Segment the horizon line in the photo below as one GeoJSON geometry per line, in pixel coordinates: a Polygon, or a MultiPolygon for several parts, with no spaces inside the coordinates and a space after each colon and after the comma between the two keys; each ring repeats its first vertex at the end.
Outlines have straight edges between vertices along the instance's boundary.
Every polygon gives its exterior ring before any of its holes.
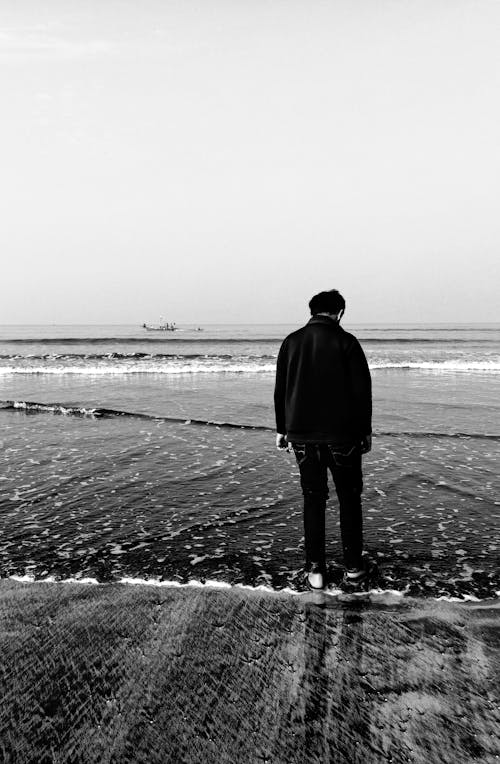
{"type": "MultiPolygon", "coordinates": [[[[500,321],[429,321],[425,322],[419,321],[406,321],[402,322],[388,321],[343,321],[342,324],[350,324],[358,326],[413,326],[471,326],[500,325],[500,321]]],[[[102,321],[100,322],[50,322],[0,323],[0,327],[59,326],[136,326],[143,329],[143,323],[137,322],[110,322],[102,321]]],[[[197,322],[175,322],[177,327],[188,326],[199,326],[203,325],[214,326],[285,326],[297,324],[299,321],[235,322],[199,321],[197,322]]],[[[307,321],[312,316],[306,316],[307,321]]]]}

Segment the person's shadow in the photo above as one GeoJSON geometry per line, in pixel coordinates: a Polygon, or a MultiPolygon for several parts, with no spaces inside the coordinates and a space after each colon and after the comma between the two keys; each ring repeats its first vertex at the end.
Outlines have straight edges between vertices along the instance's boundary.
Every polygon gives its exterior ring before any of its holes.
{"type": "Polygon", "coordinates": [[[305,605],[305,661],[303,683],[305,698],[304,715],[305,753],[307,762],[355,761],[366,745],[369,732],[365,694],[362,684],[363,658],[363,602],[334,603],[323,593],[315,593],[305,605]]]}

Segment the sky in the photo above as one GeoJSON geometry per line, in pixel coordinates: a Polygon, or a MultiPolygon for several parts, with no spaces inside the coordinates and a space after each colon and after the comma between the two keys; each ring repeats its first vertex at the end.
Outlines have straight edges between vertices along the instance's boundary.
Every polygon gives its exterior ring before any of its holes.
{"type": "Polygon", "coordinates": [[[118,0],[0,0],[0,258],[0,323],[140,323],[164,318],[179,323],[294,323],[307,317],[307,303],[315,292],[336,287],[346,297],[348,322],[497,322],[500,246],[500,4],[499,0],[118,0]]]}

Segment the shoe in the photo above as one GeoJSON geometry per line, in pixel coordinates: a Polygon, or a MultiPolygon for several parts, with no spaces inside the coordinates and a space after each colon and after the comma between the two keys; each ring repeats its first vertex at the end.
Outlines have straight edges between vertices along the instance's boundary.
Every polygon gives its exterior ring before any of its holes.
{"type": "Polygon", "coordinates": [[[312,589],[323,589],[325,584],[324,579],[324,574],[323,569],[319,563],[314,563],[314,562],[310,564],[310,569],[307,575],[308,583],[312,589]]]}
{"type": "Polygon", "coordinates": [[[367,576],[367,566],[363,560],[361,566],[352,568],[346,568],[344,575],[344,581],[355,584],[365,580],[367,576]]]}
{"type": "Polygon", "coordinates": [[[356,583],[362,580],[366,577],[366,571],[363,569],[359,569],[353,568],[355,569],[347,569],[345,572],[345,579],[350,582],[356,583]]]}

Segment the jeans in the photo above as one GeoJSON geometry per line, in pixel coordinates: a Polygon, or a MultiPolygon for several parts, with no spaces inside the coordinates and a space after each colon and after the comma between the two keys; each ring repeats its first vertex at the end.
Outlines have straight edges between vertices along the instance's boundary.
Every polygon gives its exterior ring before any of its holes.
{"type": "Polygon", "coordinates": [[[362,458],[360,445],[338,446],[331,444],[306,444],[292,443],[293,448],[300,472],[300,478],[304,501],[304,525],[306,565],[316,562],[325,567],[325,512],[328,495],[328,469],[332,475],[339,503],[341,536],[344,560],[344,565],[348,568],[361,568],[363,550],[361,494],[363,486],[362,475],[362,458]]]}

